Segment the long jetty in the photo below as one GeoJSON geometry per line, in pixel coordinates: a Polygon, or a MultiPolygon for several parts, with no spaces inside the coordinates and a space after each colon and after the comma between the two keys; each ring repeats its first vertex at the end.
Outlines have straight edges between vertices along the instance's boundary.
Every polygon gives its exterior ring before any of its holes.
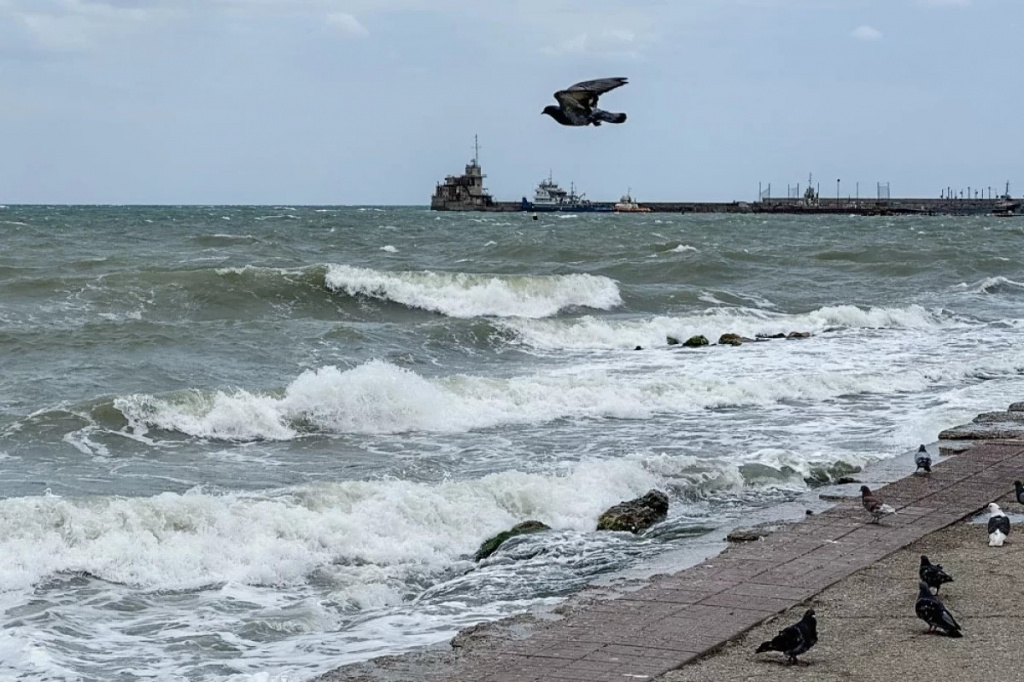
{"type": "MultiPolygon", "coordinates": [[[[1001,209],[1005,203],[1003,199],[949,199],[903,198],[881,199],[820,198],[811,203],[801,199],[774,198],[751,202],[740,201],[726,202],[645,202],[638,204],[651,212],[666,213],[727,214],[745,214],[756,213],[810,215],[820,214],[877,216],[882,215],[949,215],[954,216],[991,215],[1001,209]]],[[[496,202],[480,211],[518,212],[523,210],[521,202],[496,202]]]]}

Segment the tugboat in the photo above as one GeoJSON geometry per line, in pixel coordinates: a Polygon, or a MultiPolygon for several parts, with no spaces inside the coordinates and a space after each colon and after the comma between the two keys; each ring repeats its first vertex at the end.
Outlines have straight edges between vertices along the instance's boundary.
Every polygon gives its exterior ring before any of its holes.
{"type": "Polygon", "coordinates": [[[1009,183],[1007,181],[1005,193],[1000,197],[993,210],[992,215],[996,217],[1015,217],[1023,214],[1019,213],[1021,207],[1021,201],[1012,199],[1009,193],[1009,183]]]}
{"type": "Polygon", "coordinates": [[[549,173],[548,178],[540,182],[535,190],[534,198],[532,202],[524,196],[521,203],[521,210],[537,212],[609,212],[613,208],[607,204],[596,204],[586,199],[584,195],[577,195],[573,184],[568,192],[554,181],[549,173]]]}
{"type": "Polygon", "coordinates": [[[614,205],[614,212],[633,213],[644,213],[651,212],[651,208],[641,206],[635,201],[628,190],[627,193],[620,198],[619,202],[614,205]]]}
{"type": "Polygon", "coordinates": [[[471,161],[466,165],[464,174],[457,176],[446,176],[444,182],[437,184],[430,206],[431,210],[442,211],[475,211],[500,210],[495,204],[493,198],[483,186],[483,180],[486,176],[482,172],[479,162],[479,146],[477,136],[474,136],[474,155],[471,161]]]}

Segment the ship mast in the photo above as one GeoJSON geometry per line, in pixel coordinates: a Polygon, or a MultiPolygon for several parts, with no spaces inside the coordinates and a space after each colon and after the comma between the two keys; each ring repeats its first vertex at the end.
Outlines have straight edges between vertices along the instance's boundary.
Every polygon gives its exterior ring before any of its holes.
{"type": "Polygon", "coordinates": [[[474,134],[474,155],[473,159],[474,165],[479,165],[479,152],[478,135],[474,134]]]}

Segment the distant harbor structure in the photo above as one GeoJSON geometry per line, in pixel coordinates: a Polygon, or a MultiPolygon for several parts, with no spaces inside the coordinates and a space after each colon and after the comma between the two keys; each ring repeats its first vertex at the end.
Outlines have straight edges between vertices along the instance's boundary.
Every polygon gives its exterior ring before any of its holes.
{"type": "Polygon", "coordinates": [[[889,183],[876,183],[876,197],[860,197],[860,184],[856,182],[856,196],[842,197],[842,180],[837,178],[835,196],[824,197],[810,176],[805,190],[801,194],[799,185],[787,188],[787,197],[774,197],[771,193],[771,185],[759,187],[757,201],[707,202],[636,202],[628,192],[617,202],[593,202],[576,193],[573,186],[567,192],[550,176],[536,187],[532,202],[524,196],[520,202],[496,202],[484,186],[484,174],[480,165],[478,137],[474,136],[474,154],[463,174],[446,176],[443,182],[437,184],[430,203],[431,210],[440,211],[531,212],[598,212],[635,213],[658,212],[687,213],[761,213],[794,214],[899,215],[990,215],[1000,217],[1024,216],[1024,202],[1011,198],[1008,181],[1004,194],[994,197],[989,186],[987,199],[981,188],[967,188],[967,196],[950,188],[943,189],[938,198],[891,198],[889,183]]]}

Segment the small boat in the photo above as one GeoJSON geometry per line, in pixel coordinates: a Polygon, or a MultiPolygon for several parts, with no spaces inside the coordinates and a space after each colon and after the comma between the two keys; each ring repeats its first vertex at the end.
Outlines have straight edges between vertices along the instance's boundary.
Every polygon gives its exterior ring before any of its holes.
{"type": "Polygon", "coordinates": [[[619,202],[614,205],[614,211],[618,212],[633,213],[646,213],[652,210],[648,207],[640,206],[631,195],[628,190],[627,193],[620,198],[619,202]]]}

